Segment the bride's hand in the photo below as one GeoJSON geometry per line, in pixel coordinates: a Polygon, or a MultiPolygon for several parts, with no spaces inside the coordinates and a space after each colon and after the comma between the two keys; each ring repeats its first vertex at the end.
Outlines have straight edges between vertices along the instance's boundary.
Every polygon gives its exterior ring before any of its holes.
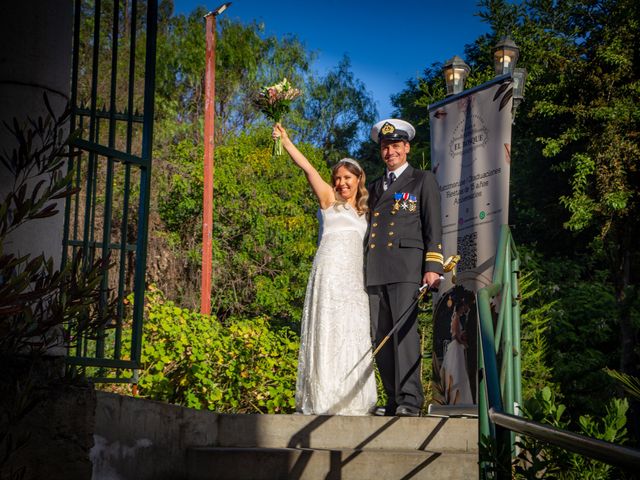
{"type": "Polygon", "coordinates": [[[288,136],[286,130],[282,127],[280,123],[276,123],[273,127],[272,137],[273,139],[282,138],[282,140],[288,139],[288,136]]]}

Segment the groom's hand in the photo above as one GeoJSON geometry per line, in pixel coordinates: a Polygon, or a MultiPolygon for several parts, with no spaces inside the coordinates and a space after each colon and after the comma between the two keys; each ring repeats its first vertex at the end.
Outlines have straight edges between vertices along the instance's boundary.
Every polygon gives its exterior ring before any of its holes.
{"type": "Polygon", "coordinates": [[[434,272],[425,272],[422,283],[424,285],[428,285],[429,289],[437,291],[440,284],[441,279],[439,274],[434,272]]]}

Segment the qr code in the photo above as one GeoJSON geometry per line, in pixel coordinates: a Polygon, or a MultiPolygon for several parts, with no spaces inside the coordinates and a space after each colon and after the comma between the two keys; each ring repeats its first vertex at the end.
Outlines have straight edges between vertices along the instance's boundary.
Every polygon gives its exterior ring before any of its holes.
{"type": "Polygon", "coordinates": [[[470,270],[477,267],[477,231],[457,238],[457,251],[461,258],[457,266],[457,270],[460,271],[470,270]]]}

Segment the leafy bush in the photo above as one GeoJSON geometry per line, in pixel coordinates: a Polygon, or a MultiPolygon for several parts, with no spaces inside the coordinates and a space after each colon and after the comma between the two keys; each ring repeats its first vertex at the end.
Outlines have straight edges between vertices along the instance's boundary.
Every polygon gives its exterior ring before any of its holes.
{"type": "MultiPolygon", "coordinates": [[[[519,443],[520,451],[515,470],[516,478],[603,479],[611,478],[615,471],[613,466],[573,453],[569,453],[562,449],[525,436],[519,443]]],[[[618,444],[623,444],[627,440],[626,419],[628,404],[626,399],[612,398],[606,407],[605,415],[600,418],[584,415],[579,417],[580,433],[586,436],[618,444]]],[[[538,422],[548,424],[560,429],[570,429],[569,421],[562,418],[567,408],[562,404],[557,404],[555,396],[550,388],[546,387],[539,391],[530,399],[525,402],[524,409],[526,416],[538,422]]]]}
{"type": "Polygon", "coordinates": [[[602,369],[619,366],[620,345],[617,310],[613,289],[606,281],[606,273],[597,269],[598,265],[588,259],[576,260],[544,257],[538,250],[522,245],[519,249],[523,261],[522,270],[528,273],[522,278],[523,312],[522,318],[523,382],[523,395],[526,399],[544,386],[550,386],[566,405],[573,422],[577,422],[580,414],[600,415],[610,398],[614,383],[602,369]]]}
{"type": "Polygon", "coordinates": [[[550,311],[553,321],[549,341],[554,380],[562,386],[563,399],[567,404],[575,421],[577,412],[599,415],[610,398],[614,383],[604,372],[605,367],[613,367],[619,364],[620,343],[616,317],[617,311],[613,288],[606,283],[604,272],[594,271],[591,278],[584,280],[575,280],[567,278],[559,284],[557,306],[550,311]]]}
{"type": "Polygon", "coordinates": [[[529,398],[545,386],[550,386],[554,392],[559,392],[559,386],[553,383],[553,370],[550,364],[549,336],[552,323],[552,313],[558,304],[556,300],[545,300],[541,294],[541,284],[535,277],[533,271],[529,271],[520,277],[521,304],[522,308],[521,319],[521,363],[523,398],[529,398]]]}
{"type": "Polygon", "coordinates": [[[139,386],[141,395],[157,400],[165,401],[199,409],[238,413],[291,413],[295,407],[294,397],[297,363],[298,339],[292,331],[286,328],[271,331],[267,317],[259,317],[249,320],[232,320],[225,326],[212,316],[203,315],[177,306],[171,301],[166,300],[159,290],[152,288],[147,293],[147,319],[145,323],[142,358],[143,368],[140,373],[139,386]]]}

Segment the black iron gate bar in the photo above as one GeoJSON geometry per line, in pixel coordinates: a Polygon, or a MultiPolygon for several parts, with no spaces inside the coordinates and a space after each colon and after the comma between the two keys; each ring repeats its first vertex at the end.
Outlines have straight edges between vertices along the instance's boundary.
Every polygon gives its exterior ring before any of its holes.
{"type": "MultiPolygon", "coordinates": [[[[97,339],[80,338],[69,352],[68,363],[80,366],[100,367],[100,369],[134,369],[140,366],[146,261],[147,231],[148,222],[154,104],[156,39],[157,27],[157,0],[148,0],[146,11],[146,36],[144,70],[143,114],[138,113],[135,107],[136,49],[138,29],[138,0],[130,0],[130,17],[127,107],[122,111],[118,111],[117,97],[118,63],[118,41],[120,37],[120,0],[114,0],[110,49],[111,65],[108,108],[98,109],[99,64],[100,56],[102,0],[95,0],[93,7],[93,26],[89,107],[85,107],[84,98],[79,102],[79,77],[81,73],[80,54],[84,40],[81,36],[84,0],[75,0],[74,21],[71,130],[79,134],[71,141],[71,148],[80,155],[70,158],[69,169],[75,172],[74,181],[77,188],[84,182],[84,188],[67,201],[65,212],[63,263],[67,263],[69,253],[81,251],[86,265],[91,265],[99,249],[102,261],[109,261],[111,251],[119,251],[117,266],[116,312],[114,322],[113,344],[105,345],[106,336],[100,334],[97,339]],[[123,358],[123,322],[125,310],[127,255],[135,251],[135,265],[133,277],[133,289],[134,299],[128,359],[123,358]],[[112,239],[112,221],[114,201],[114,187],[117,164],[123,168],[122,214],[119,242],[112,239]],[[127,243],[127,235],[130,225],[129,213],[132,182],[139,173],[139,187],[137,233],[135,244],[127,243]],[[134,154],[134,125],[142,125],[142,135],[139,155],[134,154]],[[126,123],[124,151],[117,149],[118,123],[126,123]],[[98,170],[105,158],[107,163],[103,191],[99,195],[98,170]],[[98,202],[103,200],[101,240],[95,238],[101,234],[96,228],[98,202]],[[101,120],[108,122],[107,143],[101,142],[100,127],[101,120]],[[81,203],[84,199],[84,209],[81,213],[81,203]]],[[[104,311],[109,300],[109,269],[103,275],[99,310],[104,311]]],[[[130,381],[127,377],[100,376],[92,378],[96,381],[130,381]]]]}

